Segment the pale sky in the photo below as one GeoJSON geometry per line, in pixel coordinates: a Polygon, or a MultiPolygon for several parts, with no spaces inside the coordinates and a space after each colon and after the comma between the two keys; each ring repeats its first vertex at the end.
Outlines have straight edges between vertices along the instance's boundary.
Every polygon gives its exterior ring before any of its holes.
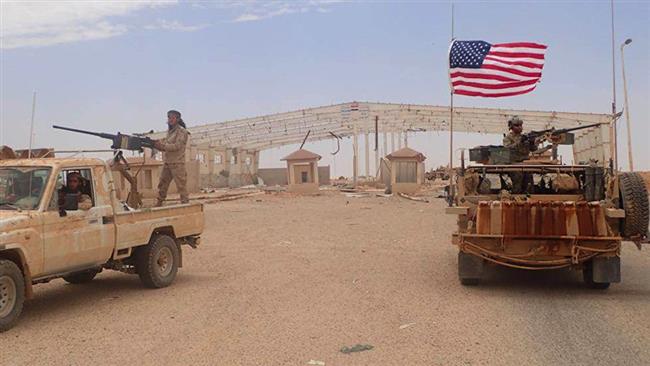
{"type": "MultiPolygon", "coordinates": [[[[230,1],[52,2],[1,1],[0,102],[0,143],[23,149],[28,145],[32,92],[37,91],[34,146],[60,149],[103,148],[101,139],[67,134],[49,128],[54,122],[106,132],[136,132],[165,129],[165,111],[178,108],[189,126],[351,101],[365,101],[449,105],[446,59],[451,25],[450,2],[230,1]]],[[[549,46],[541,84],[529,95],[495,99],[456,97],[455,104],[461,106],[608,113],[612,106],[610,1],[455,2],[455,37],[462,40],[483,40],[493,43],[521,41],[541,42],[549,46]]],[[[625,50],[636,169],[650,170],[650,2],[615,2],[618,109],[624,108],[619,46],[627,37],[634,40],[625,50]]],[[[425,153],[428,167],[447,163],[447,133],[411,134],[408,145],[425,153]]],[[[324,156],[322,163],[334,167],[333,175],[351,175],[351,142],[346,139],[341,153],[332,158],[335,142],[307,143],[305,147],[324,156]]],[[[500,143],[499,135],[457,136],[457,147],[500,143]]],[[[297,146],[263,151],[261,167],[284,166],[279,159],[297,146]]],[[[619,134],[621,166],[627,168],[624,118],[619,134]]]]}

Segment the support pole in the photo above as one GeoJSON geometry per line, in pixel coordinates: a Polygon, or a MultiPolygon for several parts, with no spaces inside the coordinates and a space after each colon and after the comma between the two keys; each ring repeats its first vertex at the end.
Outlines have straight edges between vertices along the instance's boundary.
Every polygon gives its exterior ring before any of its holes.
{"type": "Polygon", "coordinates": [[[379,118],[377,115],[375,118],[375,177],[378,178],[379,176],[380,161],[379,136],[379,124],[378,122],[379,118]]]}
{"type": "Polygon", "coordinates": [[[383,146],[382,157],[385,157],[388,153],[388,142],[387,133],[385,129],[384,128],[383,135],[383,146]]]}
{"type": "Polygon", "coordinates": [[[370,172],[370,161],[369,156],[370,158],[369,149],[370,142],[369,140],[369,136],[370,136],[368,132],[365,132],[365,174],[366,180],[369,176],[370,172]]]}
{"type": "Polygon", "coordinates": [[[404,134],[404,146],[407,147],[408,147],[408,131],[405,131],[404,134]]]}
{"type": "Polygon", "coordinates": [[[390,132],[391,138],[391,153],[395,151],[395,132],[393,131],[390,132]]]}
{"type": "Polygon", "coordinates": [[[356,127],[354,132],[353,139],[353,184],[355,188],[357,186],[358,172],[358,137],[356,127]]]}
{"type": "Polygon", "coordinates": [[[399,130],[397,134],[398,149],[401,149],[402,147],[402,132],[400,131],[399,130]]]}

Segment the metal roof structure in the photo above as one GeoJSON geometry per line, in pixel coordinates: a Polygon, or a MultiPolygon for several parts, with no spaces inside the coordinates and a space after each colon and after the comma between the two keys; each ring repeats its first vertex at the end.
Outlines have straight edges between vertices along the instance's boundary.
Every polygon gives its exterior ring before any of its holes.
{"type": "MultiPolygon", "coordinates": [[[[287,145],[300,143],[311,130],[309,141],[329,139],[336,138],[332,134],[341,137],[347,137],[358,134],[375,132],[376,121],[379,133],[404,132],[449,131],[450,109],[446,106],[366,102],[351,102],[267,115],[189,127],[192,145],[197,146],[262,150],[287,145]]],[[[524,120],[526,130],[538,130],[552,127],[567,128],[596,123],[609,124],[612,116],[607,114],[480,108],[455,107],[454,112],[454,131],[461,132],[499,134],[507,129],[506,121],[513,115],[517,115],[524,120]]],[[[157,138],[164,136],[164,132],[157,132],[151,136],[157,138]]]]}

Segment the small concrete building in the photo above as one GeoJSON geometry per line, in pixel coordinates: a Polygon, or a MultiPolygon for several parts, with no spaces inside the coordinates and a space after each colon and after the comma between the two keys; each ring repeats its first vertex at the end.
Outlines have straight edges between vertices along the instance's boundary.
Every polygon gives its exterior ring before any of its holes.
{"type": "Polygon", "coordinates": [[[426,158],[423,154],[415,150],[406,147],[390,153],[386,158],[390,163],[390,188],[393,193],[402,193],[411,194],[417,192],[420,188],[424,181],[424,161],[426,158]]]}
{"type": "Polygon", "coordinates": [[[322,158],[319,155],[303,149],[300,149],[281,159],[287,162],[287,169],[288,189],[290,192],[301,193],[315,193],[319,191],[318,161],[322,158]]]}

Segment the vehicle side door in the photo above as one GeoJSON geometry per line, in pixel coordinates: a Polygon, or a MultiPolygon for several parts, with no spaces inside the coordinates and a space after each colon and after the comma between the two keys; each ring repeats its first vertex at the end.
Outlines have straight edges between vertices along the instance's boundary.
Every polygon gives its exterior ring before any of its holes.
{"type": "MultiPolygon", "coordinates": [[[[50,200],[48,207],[43,216],[44,232],[43,239],[44,243],[45,273],[50,274],[72,271],[101,265],[111,257],[114,245],[114,228],[112,218],[112,207],[106,195],[98,194],[98,187],[104,186],[105,167],[98,167],[65,168],[61,170],[57,176],[57,183],[50,200]],[[66,184],[68,173],[77,172],[82,176],[85,182],[80,192],[91,197],[92,207],[87,210],[60,210],[59,203],[59,189],[66,184]]],[[[101,188],[100,192],[105,191],[101,188]]]]}

